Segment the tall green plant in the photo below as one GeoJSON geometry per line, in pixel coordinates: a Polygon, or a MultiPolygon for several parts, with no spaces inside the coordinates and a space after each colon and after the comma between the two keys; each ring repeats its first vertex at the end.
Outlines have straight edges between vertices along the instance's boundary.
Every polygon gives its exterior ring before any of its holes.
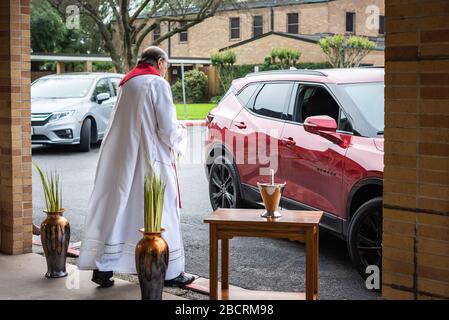
{"type": "Polygon", "coordinates": [[[55,171],[50,173],[50,176],[48,173],[44,174],[39,165],[35,161],[34,164],[39,173],[43,187],[45,201],[47,212],[59,212],[62,208],[62,189],[60,183],[60,178],[59,174],[55,171]]]}
{"type": "Polygon", "coordinates": [[[144,232],[160,232],[164,199],[165,185],[156,175],[153,174],[150,176],[145,175],[144,180],[144,232]]]}
{"type": "Polygon", "coordinates": [[[344,68],[357,67],[365,56],[375,47],[375,43],[364,37],[352,36],[348,38],[342,35],[335,35],[320,40],[319,44],[321,48],[326,55],[331,65],[335,68],[344,68]]]}
{"type": "Polygon", "coordinates": [[[216,53],[211,55],[211,62],[217,69],[220,83],[221,93],[225,93],[231,85],[234,78],[234,72],[235,70],[234,65],[236,62],[236,55],[233,51],[227,50],[222,52],[216,53]]]}
{"type": "Polygon", "coordinates": [[[273,69],[287,69],[296,65],[302,53],[294,49],[286,48],[272,48],[270,51],[270,55],[266,57],[264,61],[265,67],[270,67],[273,69]]]}

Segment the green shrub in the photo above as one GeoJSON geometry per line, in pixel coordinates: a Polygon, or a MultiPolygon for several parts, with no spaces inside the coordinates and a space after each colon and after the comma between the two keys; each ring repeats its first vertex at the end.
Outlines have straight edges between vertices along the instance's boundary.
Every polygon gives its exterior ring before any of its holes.
{"type": "MultiPolygon", "coordinates": [[[[196,70],[191,70],[186,72],[185,73],[185,87],[186,99],[188,103],[199,103],[204,101],[204,99],[208,85],[208,81],[207,77],[203,72],[196,70]]],[[[173,96],[175,101],[179,102],[183,102],[182,85],[182,81],[180,78],[172,87],[173,96]]]]}
{"type": "Polygon", "coordinates": [[[112,62],[94,62],[92,66],[93,73],[94,72],[113,72],[115,71],[114,66],[112,62]]]}
{"type": "Polygon", "coordinates": [[[217,53],[211,55],[211,62],[217,69],[219,78],[220,86],[220,92],[223,94],[228,90],[231,85],[232,81],[235,77],[234,73],[235,69],[234,65],[236,61],[236,54],[229,50],[217,53]]]}
{"type": "Polygon", "coordinates": [[[268,67],[272,66],[273,68],[282,69],[287,69],[292,66],[296,65],[301,55],[299,51],[287,48],[272,48],[270,51],[270,55],[265,58],[264,62],[264,66],[268,67]]]}
{"type": "Polygon", "coordinates": [[[222,97],[220,94],[219,96],[215,96],[210,99],[210,103],[213,104],[218,104],[222,98],[222,97]]]}
{"type": "Polygon", "coordinates": [[[319,44],[322,50],[326,55],[331,65],[335,68],[350,68],[359,66],[361,60],[368,54],[370,50],[374,49],[376,44],[365,37],[360,37],[356,36],[346,37],[343,35],[335,35],[320,40],[319,44]]]}

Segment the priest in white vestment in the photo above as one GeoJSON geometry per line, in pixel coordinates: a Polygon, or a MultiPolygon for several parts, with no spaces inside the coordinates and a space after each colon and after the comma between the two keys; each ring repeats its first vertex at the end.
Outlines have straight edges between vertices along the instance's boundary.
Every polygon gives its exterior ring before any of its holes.
{"type": "Polygon", "coordinates": [[[163,78],[168,68],[168,55],[159,47],[150,47],[144,50],[137,66],[126,75],[120,84],[117,101],[112,113],[100,150],[93,191],[89,202],[79,260],[79,269],[94,270],[92,280],[101,286],[108,287],[113,285],[112,272],[129,273],[136,273],[135,258],[135,248],[142,235],[139,231],[144,226],[144,174],[152,169],[166,184],[162,217],[162,226],[165,230],[162,235],[169,245],[169,260],[165,284],[181,287],[193,281],[194,277],[188,276],[184,273],[185,263],[184,251],[180,225],[180,209],[179,188],[175,163],[184,128],[178,125],[175,108],[173,104],[171,89],[167,81],[163,78]]]}

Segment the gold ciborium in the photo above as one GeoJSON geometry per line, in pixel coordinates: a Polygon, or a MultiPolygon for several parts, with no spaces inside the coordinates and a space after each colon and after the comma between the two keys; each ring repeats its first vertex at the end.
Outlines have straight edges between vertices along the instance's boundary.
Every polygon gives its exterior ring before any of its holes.
{"type": "Polygon", "coordinates": [[[282,216],[278,209],[279,203],[281,198],[282,192],[285,186],[285,183],[275,183],[257,183],[260,192],[263,200],[264,205],[266,210],[261,216],[265,218],[278,218],[282,216]]]}

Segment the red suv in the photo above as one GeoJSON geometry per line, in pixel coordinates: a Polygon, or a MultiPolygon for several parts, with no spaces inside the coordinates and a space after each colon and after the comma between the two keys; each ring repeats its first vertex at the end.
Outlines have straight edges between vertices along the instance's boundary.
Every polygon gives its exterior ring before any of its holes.
{"type": "Polygon", "coordinates": [[[270,172],[274,169],[276,182],[286,182],[281,202],[281,208],[291,209],[322,210],[324,214],[321,225],[347,241],[350,256],[355,266],[363,277],[367,277],[366,268],[370,265],[381,266],[382,221],[384,96],[384,70],[380,68],[358,68],[354,69],[296,70],[263,72],[250,74],[243,78],[234,80],[231,87],[218,105],[207,115],[206,162],[206,171],[209,183],[209,193],[211,204],[214,210],[221,207],[234,208],[263,203],[257,188],[257,182],[267,182],[271,180],[270,172]]]}

